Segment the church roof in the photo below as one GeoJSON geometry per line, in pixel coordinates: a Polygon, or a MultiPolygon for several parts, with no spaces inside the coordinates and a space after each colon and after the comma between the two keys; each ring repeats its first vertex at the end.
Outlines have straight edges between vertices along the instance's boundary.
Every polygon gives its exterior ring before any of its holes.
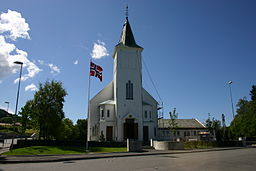
{"type": "Polygon", "coordinates": [[[133,34],[131,27],[129,23],[128,17],[126,17],[126,20],[123,26],[123,28],[119,42],[116,46],[120,45],[124,45],[130,47],[141,48],[143,48],[136,44],[133,34]]]}
{"type": "Polygon", "coordinates": [[[100,105],[111,104],[111,105],[115,104],[115,101],[113,100],[107,100],[98,104],[100,105]]]}
{"type": "MultiPolygon", "coordinates": [[[[206,128],[201,122],[196,119],[175,119],[175,123],[177,124],[177,129],[204,129],[206,128]]],[[[163,119],[161,124],[161,120],[159,123],[159,128],[168,128],[170,127],[170,123],[171,119],[163,119]]]]}

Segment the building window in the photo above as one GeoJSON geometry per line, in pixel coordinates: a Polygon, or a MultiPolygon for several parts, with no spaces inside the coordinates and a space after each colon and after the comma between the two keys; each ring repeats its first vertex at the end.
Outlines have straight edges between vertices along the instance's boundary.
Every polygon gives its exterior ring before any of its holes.
{"type": "Polygon", "coordinates": [[[107,110],[107,115],[108,119],[110,115],[110,112],[111,111],[107,110]]]}
{"type": "Polygon", "coordinates": [[[150,110],[149,112],[149,114],[150,120],[152,118],[152,114],[150,110]]]}
{"type": "Polygon", "coordinates": [[[154,136],[156,136],[156,128],[154,126],[154,136]]]}
{"type": "Polygon", "coordinates": [[[107,117],[110,117],[110,110],[107,110],[107,117]]]}
{"type": "Polygon", "coordinates": [[[194,136],[196,136],[197,135],[195,130],[194,132],[194,136]]]}
{"type": "Polygon", "coordinates": [[[101,117],[104,118],[104,110],[101,110],[101,117]]]}
{"type": "Polygon", "coordinates": [[[147,111],[145,111],[145,118],[147,118],[147,111]]]}
{"type": "Polygon", "coordinates": [[[129,100],[133,100],[133,83],[131,83],[130,79],[126,84],[126,99],[129,100]]]}
{"type": "Polygon", "coordinates": [[[178,132],[177,130],[177,136],[181,135],[180,134],[179,130],[178,132]]]}

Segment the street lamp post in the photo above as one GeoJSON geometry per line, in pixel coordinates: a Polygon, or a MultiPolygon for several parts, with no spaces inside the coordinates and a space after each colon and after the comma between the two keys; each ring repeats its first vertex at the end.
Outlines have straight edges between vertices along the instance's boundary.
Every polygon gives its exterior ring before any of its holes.
{"type": "Polygon", "coordinates": [[[227,83],[229,84],[230,96],[232,111],[233,118],[235,131],[235,137],[236,135],[236,124],[234,118],[235,120],[234,108],[232,94],[231,84],[234,82],[230,81],[227,83]]]}
{"type": "Polygon", "coordinates": [[[21,65],[20,66],[20,73],[18,87],[17,96],[16,103],[15,112],[15,116],[17,116],[17,114],[18,102],[19,98],[20,84],[22,72],[22,69],[23,63],[19,61],[16,61],[13,63],[21,65]]]}
{"type": "Polygon", "coordinates": [[[11,103],[7,101],[5,102],[7,105],[7,110],[6,110],[8,114],[9,107],[9,103],[11,103]]]}
{"type": "MultiPolygon", "coordinates": [[[[15,61],[14,64],[16,64],[20,65],[20,72],[19,79],[18,88],[16,101],[15,114],[15,118],[17,115],[18,103],[19,97],[20,87],[20,83],[21,79],[22,71],[23,62],[17,61],[15,61]]],[[[12,152],[14,141],[14,135],[13,135],[11,144],[10,149],[12,152]]],[[[13,124],[13,128],[14,130],[14,126],[13,124]]]]}

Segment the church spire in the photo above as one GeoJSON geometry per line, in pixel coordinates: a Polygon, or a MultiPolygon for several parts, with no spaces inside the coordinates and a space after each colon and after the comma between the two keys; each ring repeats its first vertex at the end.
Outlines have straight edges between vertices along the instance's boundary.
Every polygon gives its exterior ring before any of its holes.
{"type": "Polygon", "coordinates": [[[119,42],[117,46],[121,44],[126,46],[131,47],[142,48],[136,44],[132,31],[131,27],[129,23],[128,16],[128,6],[126,6],[125,17],[126,15],[126,20],[123,26],[122,34],[121,35],[119,42]]]}

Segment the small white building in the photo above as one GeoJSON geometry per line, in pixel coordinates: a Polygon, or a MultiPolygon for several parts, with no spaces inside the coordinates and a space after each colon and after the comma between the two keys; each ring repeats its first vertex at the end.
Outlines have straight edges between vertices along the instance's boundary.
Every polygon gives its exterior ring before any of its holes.
{"type": "Polygon", "coordinates": [[[161,140],[175,140],[192,141],[208,140],[212,140],[213,138],[209,131],[199,120],[195,119],[175,119],[174,121],[176,125],[175,128],[171,129],[170,128],[171,125],[170,124],[171,120],[169,119],[160,119],[159,122],[159,134],[158,138],[161,140]]]}
{"type": "Polygon", "coordinates": [[[102,90],[90,100],[88,124],[88,141],[98,141],[102,140],[107,141],[123,141],[127,139],[136,139],[142,141],[146,141],[157,138],[158,125],[157,108],[158,103],[142,86],[142,57],[141,55],[143,48],[136,44],[128,19],[127,16],[124,24],[120,39],[114,50],[113,57],[114,62],[113,71],[113,80],[102,90]]]}

